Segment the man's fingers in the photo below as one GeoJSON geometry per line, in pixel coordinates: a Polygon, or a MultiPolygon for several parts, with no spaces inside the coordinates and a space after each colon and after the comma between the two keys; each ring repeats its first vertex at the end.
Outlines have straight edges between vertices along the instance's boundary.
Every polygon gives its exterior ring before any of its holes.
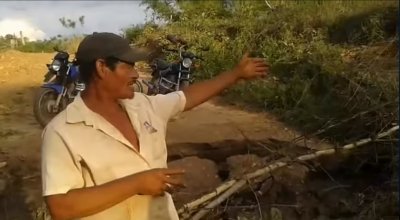
{"type": "Polygon", "coordinates": [[[268,64],[267,63],[265,59],[256,59],[254,60],[253,61],[253,62],[262,63],[268,64]]]}
{"type": "Polygon", "coordinates": [[[263,60],[259,60],[257,61],[253,61],[252,64],[256,67],[269,67],[269,64],[267,63],[263,60]]]}
{"type": "Polygon", "coordinates": [[[255,63],[254,68],[269,68],[267,65],[263,64],[256,64],[255,63]]]}
{"type": "Polygon", "coordinates": [[[181,169],[165,169],[163,173],[166,175],[183,175],[185,172],[185,170],[181,169]]]}
{"type": "Polygon", "coordinates": [[[263,58],[252,58],[252,61],[257,62],[261,62],[265,63],[265,59],[263,58]]]}
{"type": "Polygon", "coordinates": [[[169,184],[175,186],[184,187],[184,184],[182,179],[178,178],[167,177],[165,180],[166,184],[169,184]]]}
{"type": "Polygon", "coordinates": [[[257,73],[264,72],[268,72],[268,68],[256,68],[255,70],[257,73]]]}

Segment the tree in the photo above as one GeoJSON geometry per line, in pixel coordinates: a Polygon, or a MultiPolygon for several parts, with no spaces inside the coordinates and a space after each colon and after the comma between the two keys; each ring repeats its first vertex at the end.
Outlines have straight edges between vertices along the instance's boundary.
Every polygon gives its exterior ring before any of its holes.
{"type": "Polygon", "coordinates": [[[137,25],[133,25],[130,27],[125,29],[124,32],[125,38],[126,38],[132,41],[136,41],[138,38],[143,32],[145,26],[142,24],[135,24],[137,25]]]}
{"type": "MultiPolygon", "coordinates": [[[[76,27],[77,21],[73,20],[69,18],[67,19],[64,17],[60,18],[59,19],[59,20],[62,26],[66,28],[70,28],[73,29],[76,27]]],[[[82,27],[84,24],[84,20],[85,16],[80,16],[78,19],[78,21],[82,27]]]]}
{"type": "Polygon", "coordinates": [[[60,18],[59,19],[59,20],[62,26],[68,28],[68,26],[64,17],[60,18]]]}
{"type": "Polygon", "coordinates": [[[82,27],[84,24],[84,20],[85,16],[80,16],[78,20],[79,20],[79,22],[81,25],[82,27]]]}
{"type": "Polygon", "coordinates": [[[10,34],[6,34],[8,35],[5,35],[5,39],[8,40],[15,39],[14,35],[10,34]]]}
{"type": "Polygon", "coordinates": [[[72,19],[67,19],[68,24],[68,28],[69,27],[73,29],[75,28],[76,24],[76,22],[71,20],[72,19]]]}

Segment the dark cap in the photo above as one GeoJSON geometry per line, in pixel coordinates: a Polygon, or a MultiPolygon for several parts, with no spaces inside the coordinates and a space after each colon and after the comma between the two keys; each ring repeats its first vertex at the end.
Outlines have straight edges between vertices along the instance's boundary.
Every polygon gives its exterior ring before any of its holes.
{"type": "Polygon", "coordinates": [[[79,45],[77,50],[76,57],[78,63],[95,61],[97,59],[112,57],[116,58],[122,61],[129,63],[146,60],[148,54],[144,49],[136,48],[131,47],[128,40],[122,37],[112,33],[102,32],[103,33],[94,32],[94,33],[85,37],[79,45]]]}

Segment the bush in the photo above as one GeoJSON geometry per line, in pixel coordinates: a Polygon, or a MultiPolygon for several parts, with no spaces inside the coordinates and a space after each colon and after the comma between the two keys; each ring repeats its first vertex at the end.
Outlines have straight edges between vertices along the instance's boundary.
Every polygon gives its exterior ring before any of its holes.
{"type": "Polygon", "coordinates": [[[34,41],[32,42],[25,42],[27,43],[16,48],[16,49],[22,52],[30,52],[34,53],[43,52],[51,52],[53,51],[53,47],[57,45],[55,42],[49,41],[34,41]]]}
{"type": "Polygon", "coordinates": [[[157,4],[150,4],[156,12],[157,16],[168,21],[166,25],[155,27],[154,22],[144,26],[136,43],[147,46],[152,42],[165,43],[165,34],[178,34],[191,43],[193,52],[200,53],[199,47],[209,45],[211,49],[203,55],[206,60],[201,70],[197,74],[200,80],[211,78],[220,72],[233,67],[245,50],[250,50],[253,55],[265,57],[271,64],[271,76],[266,80],[236,85],[224,93],[225,100],[262,110],[275,112],[287,122],[310,134],[339,123],[321,134],[336,141],[342,141],[374,134],[397,120],[397,105],[390,102],[398,99],[398,84],[396,53],[389,55],[385,51],[389,41],[396,45],[397,30],[395,26],[398,16],[398,3],[394,1],[379,2],[375,1],[281,1],[271,2],[275,10],[268,8],[264,1],[236,1],[237,9],[232,13],[224,11],[221,3],[217,1],[180,1],[180,5],[184,12],[178,15],[177,21],[170,19],[168,11],[164,8],[158,8],[157,4]],[[374,47],[378,53],[366,58],[361,57],[369,52],[374,47]],[[359,48],[360,45],[369,45],[368,49],[359,48]],[[371,45],[383,41],[380,47],[371,45]],[[389,66],[383,69],[384,64],[389,66]]]}
{"type": "Polygon", "coordinates": [[[22,45],[16,48],[18,50],[22,52],[27,52],[36,53],[45,52],[49,53],[54,52],[54,48],[56,47],[61,50],[66,51],[71,54],[75,53],[77,49],[79,44],[83,38],[82,36],[71,36],[73,37],[65,38],[52,38],[48,40],[40,41],[41,40],[37,41],[28,42],[24,45],[22,45]]]}

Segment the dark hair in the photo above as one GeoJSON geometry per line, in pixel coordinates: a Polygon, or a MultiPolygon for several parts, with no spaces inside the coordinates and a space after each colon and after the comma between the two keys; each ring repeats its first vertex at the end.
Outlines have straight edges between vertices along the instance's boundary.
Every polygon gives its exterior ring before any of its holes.
{"type": "MultiPolygon", "coordinates": [[[[94,75],[95,75],[96,69],[96,61],[91,61],[93,62],[88,62],[80,63],[79,66],[79,70],[80,80],[87,85],[89,85],[92,80],[94,75]]],[[[110,68],[113,72],[114,71],[118,62],[120,62],[119,59],[117,59],[113,57],[104,58],[106,66],[110,68]]]]}

